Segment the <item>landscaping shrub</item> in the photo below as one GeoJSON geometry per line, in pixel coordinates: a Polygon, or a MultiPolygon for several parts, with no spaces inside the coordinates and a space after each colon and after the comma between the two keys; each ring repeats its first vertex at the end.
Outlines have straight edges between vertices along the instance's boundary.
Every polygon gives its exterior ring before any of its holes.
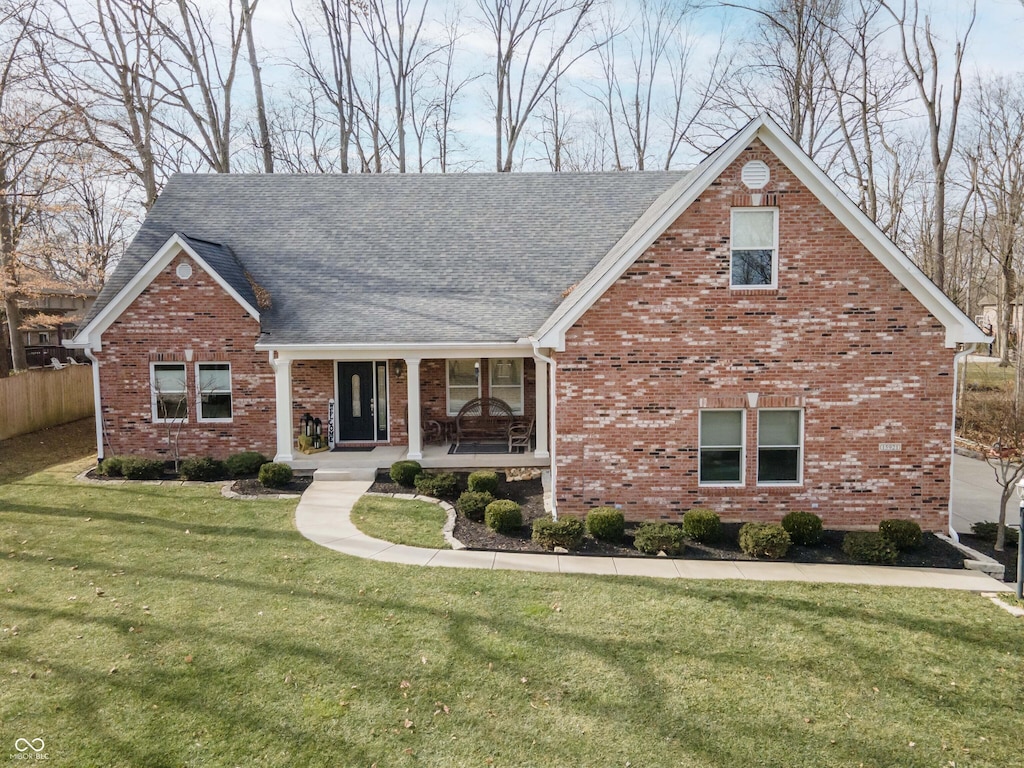
{"type": "Polygon", "coordinates": [[[280,463],[266,463],[261,466],[258,473],[258,479],[261,485],[270,488],[281,488],[286,486],[293,480],[293,472],[290,466],[280,463]]]}
{"type": "Polygon", "coordinates": [[[179,474],[182,479],[196,481],[214,481],[224,479],[227,475],[227,469],[225,463],[209,457],[198,457],[183,460],[180,465],[179,474]]]}
{"type": "Polygon", "coordinates": [[[522,527],[523,522],[520,505],[510,500],[497,500],[489,503],[485,510],[484,520],[487,527],[499,533],[511,533],[522,527]]]}
{"type": "MultiPolygon", "coordinates": [[[[123,457],[112,456],[103,460],[100,464],[97,471],[99,475],[110,477],[121,477],[123,474],[123,457]]],[[[993,531],[993,540],[996,537],[993,531]]]]}
{"type": "Polygon", "coordinates": [[[814,546],[821,541],[823,533],[822,519],[817,515],[813,513],[798,511],[793,511],[784,516],[781,522],[782,527],[789,533],[792,543],[802,546],[814,546]]]}
{"type": "Polygon", "coordinates": [[[458,512],[469,519],[478,522],[482,522],[484,518],[484,513],[487,506],[495,500],[491,493],[469,490],[460,495],[455,505],[458,512]]]}
{"type": "Polygon", "coordinates": [[[625,527],[624,515],[620,510],[610,507],[599,507],[589,511],[586,518],[586,529],[595,539],[616,543],[621,541],[624,535],[625,527]]]}
{"type": "Polygon", "coordinates": [[[656,554],[662,551],[667,555],[675,555],[681,553],[685,547],[684,532],[680,527],[666,522],[645,522],[638,527],[634,537],[634,545],[638,550],[647,554],[656,554]]]}
{"type": "Polygon", "coordinates": [[[410,460],[404,460],[392,463],[389,474],[392,481],[404,487],[410,488],[414,487],[416,477],[422,473],[422,467],[418,462],[410,460]]]}
{"type": "Polygon", "coordinates": [[[920,525],[913,521],[901,519],[882,520],[879,526],[879,533],[900,551],[905,551],[919,547],[922,541],[922,531],[920,525]]]}
{"type": "Polygon", "coordinates": [[[233,477],[237,477],[257,475],[261,466],[269,461],[265,456],[258,452],[254,451],[247,451],[229,456],[225,461],[225,465],[228,471],[233,477]]]}
{"type": "Polygon", "coordinates": [[[852,558],[861,562],[879,564],[891,564],[895,562],[898,556],[898,551],[895,546],[880,533],[873,531],[851,531],[845,535],[842,546],[843,552],[852,558]]]}
{"type": "MultiPolygon", "coordinates": [[[[972,524],[971,529],[972,533],[980,539],[986,541],[995,542],[998,534],[998,523],[994,522],[986,521],[972,524]]],[[[1005,538],[1006,544],[1016,544],[1018,540],[1018,529],[1006,528],[1005,538]]]]}
{"type": "Polygon", "coordinates": [[[156,480],[162,478],[164,470],[164,461],[157,459],[150,459],[138,457],[124,457],[121,462],[121,471],[124,477],[130,480],[156,480]]]}
{"type": "Polygon", "coordinates": [[[415,478],[414,483],[417,491],[421,494],[441,499],[454,499],[458,493],[458,481],[455,475],[451,473],[422,473],[415,478]]]}
{"type": "Polygon", "coordinates": [[[498,485],[498,476],[495,471],[481,470],[470,474],[467,481],[467,486],[469,491],[492,493],[492,495],[496,493],[498,485]]]}
{"type": "Polygon", "coordinates": [[[559,546],[570,551],[577,549],[583,537],[584,531],[584,525],[579,519],[572,517],[566,517],[556,521],[549,518],[540,518],[533,521],[532,528],[532,540],[547,549],[553,549],[559,546]]]}
{"type": "Polygon", "coordinates": [[[683,531],[688,538],[704,543],[712,543],[718,540],[721,534],[721,522],[718,514],[708,509],[694,509],[686,512],[683,517],[683,531]]]}
{"type": "Polygon", "coordinates": [[[764,557],[771,559],[777,559],[785,556],[791,544],[790,535],[781,524],[759,523],[750,522],[743,525],[739,533],[739,544],[742,551],[748,555],[759,558],[764,557]]]}

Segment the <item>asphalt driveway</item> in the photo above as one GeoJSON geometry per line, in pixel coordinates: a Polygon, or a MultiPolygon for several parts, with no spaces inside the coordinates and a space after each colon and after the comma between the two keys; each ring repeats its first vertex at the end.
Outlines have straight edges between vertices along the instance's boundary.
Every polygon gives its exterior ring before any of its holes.
{"type": "MultiPolygon", "coordinates": [[[[983,521],[995,521],[999,513],[1001,488],[997,482],[992,468],[983,461],[962,456],[956,454],[953,464],[953,526],[956,531],[962,533],[970,533],[971,523],[983,521]]],[[[1007,505],[1007,524],[1012,527],[1019,527],[1018,497],[1015,493],[1007,505]]]]}

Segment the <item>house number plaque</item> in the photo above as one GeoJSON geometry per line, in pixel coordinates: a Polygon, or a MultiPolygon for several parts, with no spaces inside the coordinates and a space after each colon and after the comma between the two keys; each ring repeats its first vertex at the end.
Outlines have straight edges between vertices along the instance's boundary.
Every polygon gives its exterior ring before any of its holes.
{"type": "Polygon", "coordinates": [[[879,451],[884,452],[902,452],[902,443],[879,443],[879,451]]]}

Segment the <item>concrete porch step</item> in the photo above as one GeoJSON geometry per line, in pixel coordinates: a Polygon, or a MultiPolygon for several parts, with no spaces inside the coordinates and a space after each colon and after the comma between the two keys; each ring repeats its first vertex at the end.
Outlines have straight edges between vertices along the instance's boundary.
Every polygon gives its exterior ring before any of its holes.
{"type": "Polygon", "coordinates": [[[346,469],[324,468],[319,468],[314,471],[313,476],[314,481],[337,481],[366,480],[373,481],[376,476],[376,469],[372,468],[354,468],[346,469]]]}

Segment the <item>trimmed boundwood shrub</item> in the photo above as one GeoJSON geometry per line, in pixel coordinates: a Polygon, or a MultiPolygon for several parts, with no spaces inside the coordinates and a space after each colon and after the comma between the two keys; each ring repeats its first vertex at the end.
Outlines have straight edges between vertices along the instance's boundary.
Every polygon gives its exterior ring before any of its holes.
{"type": "Polygon", "coordinates": [[[511,533],[522,527],[523,523],[521,509],[519,504],[510,500],[497,500],[492,502],[486,507],[484,515],[485,524],[492,530],[499,533],[511,533]]]}
{"type": "Polygon", "coordinates": [[[549,518],[539,518],[533,521],[532,528],[532,540],[547,549],[554,549],[559,546],[570,551],[577,549],[581,543],[584,533],[584,525],[579,519],[572,517],[566,517],[556,521],[549,518]]]}
{"type": "Polygon", "coordinates": [[[121,470],[124,477],[130,480],[155,480],[159,479],[163,476],[164,468],[164,461],[159,459],[151,459],[139,457],[124,457],[121,462],[121,470]]]}
{"type": "Polygon", "coordinates": [[[293,471],[289,465],[281,463],[266,463],[259,468],[258,479],[261,485],[270,488],[281,488],[286,486],[293,480],[293,471]]]}
{"type": "Polygon", "coordinates": [[[455,505],[458,512],[471,520],[478,522],[482,522],[484,518],[484,513],[487,506],[495,500],[491,493],[468,490],[460,495],[455,505]]]}
{"type": "Polygon", "coordinates": [[[458,478],[452,473],[443,473],[434,474],[430,473],[422,473],[415,478],[414,484],[418,493],[440,499],[454,499],[458,493],[458,478]]]}
{"type": "Polygon", "coordinates": [[[895,546],[879,533],[874,531],[851,531],[845,535],[842,546],[843,552],[857,561],[876,564],[892,564],[898,559],[898,551],[895,546]]]}
{"type": "Polygon", "coordinates": [[[682,524],[685,535],[692,540],[709,544],[718,541],[721,535],[721,524],[719,515],[710,509],[691,509],[684,514],[682,524]]]}
{"type": "Polygon", "coordinates": [[[228,471],[233,477],[237,477],[257,475],[261,466],[269,461],[264,455],[256,451],[245,451],[229,456],[224,462],[228,471]]]}
{"type": "Polygon", "coordinates": [[[467,485],[469,491],[480,492],[485,492],[492,495],[497,492],[498,482],[498,476],[496,472],[488,470],[480,470],[472,473],[468,476],[467,485]]]}
{"type": "Polygon", "coordinates": [[[625,523],[623,511],[610,507],[599,507],[590,510],[586,517],[586,529],[595,539],[614,543],[620,542],[623,538],[625,531],[625,523]]]}
{"type": "Polygon", "coordinates": [[[800,546],[814,546],[821,541],[823,534],[823,527],[822,520],[817,514],[801,511],[792,511],[783,517],[781,525],[789,534],[793,543],[800,546]]]}
{"type": "Polygon", "coordinates": [[[920,547],[922,540],[922,531],[920,525],[914,521],[902,519],[889,519],[879,522],[879,533],[888,541],[900,551],[905,551],[920,547]]]}
{"type": "Polygon", "coordinates": [[[389,475],[392,481],[404,487],[410,488],[414,487],[416,477],[422,473],[422,467],[418,462],[411,460],[402,460],[392,464],[390,468],[389,475]]]}
{"type": "MultiPolygon", "coordinates": [[[[123,465],[124,457],[112,456],[103,460],[97,468],[97,473],[103,476],[112,477],[119,477],[123,476],[123,465]]],[[[995,537],[993,533],[993,541],[995,537]]]]}
{"type": "Polygon", "coordinates": [[[227,468],[224,463],[209,457],[194,457],[183,460],[180,465],[179,474],[182,479],[192,481],[214,481],[224,479],[227,475],[227,468]]]}
{"type": "Polygon", "coordinates": [[[638,527],[634,536],[634,545],[636,549],[647,554],[656,554],[663,551],[666,555],[678,555],[685,549],[685,538],[683,530],[678,526],[665,522],[644,522],[638,527]]]}
{"type": "Polygon", "coordinates": [[[750,522],[743,525],[740,530],[738,539],[741,550],[746,554],[753,557],[775,559],[783,557],[787,553],[791,543],[790,534],[779,524],[750,522]]]}

